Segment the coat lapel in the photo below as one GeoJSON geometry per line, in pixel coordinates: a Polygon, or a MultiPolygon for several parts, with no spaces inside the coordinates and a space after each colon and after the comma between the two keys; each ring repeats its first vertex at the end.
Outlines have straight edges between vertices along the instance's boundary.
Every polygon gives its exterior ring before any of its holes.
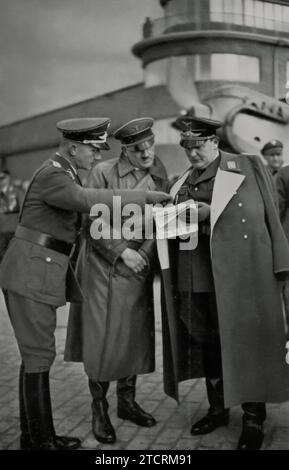
{"type": "Polygon", "coordinates": [[[241,173],[235,161],[235,155],[229,156],[221,154],[221,159],[220,166],[217,172],[214,186],[211,207],[211,235],[218,219],[244,180],[245,179],[245,175],[241,173]]]}

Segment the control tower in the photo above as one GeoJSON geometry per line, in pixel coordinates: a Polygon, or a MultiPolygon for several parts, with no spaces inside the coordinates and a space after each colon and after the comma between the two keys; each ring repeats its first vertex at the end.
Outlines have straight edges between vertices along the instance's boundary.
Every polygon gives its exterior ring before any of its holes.
{"type": "Polygon", "coordinates": [[[150,88],[162,85],[166,86],[171,96],[179,108],[180,113],[191,112],[198,116],[210,117],[222,120],[225,124],[222,137],[223,145],[234,152],[251,152],[258,153],[265,142],[272,138],[282,140],[286,148],[284,153],[289,162],[289,106],[285,103],[286,85],[289,80],[289,1],[264,0],[160,0],[164,15],[157,19],[147,18],[143,24],[143,39],[133,46],[133,53],[142,61],[145,87],[150,88]]]}

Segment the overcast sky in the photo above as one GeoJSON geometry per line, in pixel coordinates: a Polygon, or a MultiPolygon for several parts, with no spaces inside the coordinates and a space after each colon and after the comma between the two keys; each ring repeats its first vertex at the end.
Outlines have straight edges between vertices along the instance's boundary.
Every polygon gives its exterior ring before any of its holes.
{"type": "Polygon", "coordinates": [[[132,84],[142,81],[141,62],[131,54],[131,46],[142,38],[141,26],[146,16],[157,17],[162,16],[162,10],[158,0],[0,0],[0,125],[12,122],[19,119],[75,102],[132,84]]]}

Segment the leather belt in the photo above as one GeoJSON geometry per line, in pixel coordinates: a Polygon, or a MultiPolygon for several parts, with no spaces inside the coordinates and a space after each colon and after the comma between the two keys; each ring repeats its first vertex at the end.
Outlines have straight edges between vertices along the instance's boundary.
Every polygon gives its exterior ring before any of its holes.
{"type": "Polygon", "coordinates": [[[56,239],[51,236],[47,234],[30,229],[20,225],[18,225],[16,229],[15,236],[17,238],[28,241],[41,246],[45,247],[63,254],[69,256],[74,245],[61,240],[56,239]]]}

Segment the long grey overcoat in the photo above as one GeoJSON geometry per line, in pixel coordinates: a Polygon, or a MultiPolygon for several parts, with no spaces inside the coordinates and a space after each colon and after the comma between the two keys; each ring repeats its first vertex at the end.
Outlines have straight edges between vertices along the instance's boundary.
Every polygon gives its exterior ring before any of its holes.
{"type": "MultiPolygon", "coordinates": [[[[285,361],[285,348],[286,338],[284,320],[282,309],[279,278],[289,271],[289,246],[280,223],[274,200],[272,182],[258,156],[222,154],[219,169],[215,179],[211,209],[211,256],[217,303],[222,355],[225,404],[227,407],[246,402],[279,402],[289,400],[289,367],[285,361]]],[[[176,256],[176,246],[171,246],[171,276],[168,269],[163,270],[163,314],[164,378],[166,392],[178,400],[178,381],[204,376],[200,351],[190,338],[178,315],[178,293],[176,288],[174,264],[176,256]]]]}
{"type": "MultiPolygon", "coordinates": [[[[136,240],[128,241],[123,237],[119,240],[93,240],[88,236],[82,247],[77,264],[77,274],[85,299],[84,304],[71,304],[67,334],[65,361],[80,361],[84,363],[85,370],[90,379],[97,381],[107,381],[119,379],[130,375],[148,373],[154,370],[155,360],[153,298],[152,286],[153,278],[152,267],[155,261],[155,240],[136,240]],[[121,252],[127,247],[138,250],[147,261],[151,268],[145,268],[141,273],[136,274],[126,266],[120,257],[121,252]]],[[[147,176],[135,169],[123,155],[119,158],[100,163],[92,171],[88,178],[87,186],[96,188],[141,189],[145,190],[164,189],[166,181],[166,172],[158,158],[147,176]]]]}

